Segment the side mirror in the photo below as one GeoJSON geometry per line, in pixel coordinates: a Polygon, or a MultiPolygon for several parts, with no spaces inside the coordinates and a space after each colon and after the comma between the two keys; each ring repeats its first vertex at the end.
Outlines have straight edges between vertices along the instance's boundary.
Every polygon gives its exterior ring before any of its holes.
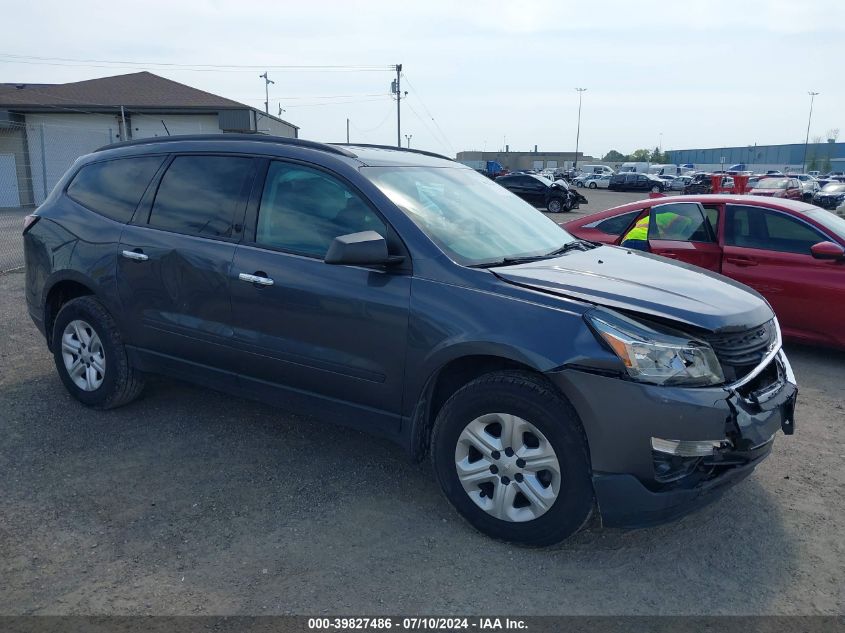
{"type": "Polygon", "coordinates": [[[825,241],[812,245],[811,250],[812,256],[817,259],[828,260],[834,260],[845,259],[845,250],[842,246],[829,241],[825,241]]]}
{"type": "Polygon", "coordinates": [[[375,231],[365,231],[336,237],[332,242],[324,258],[324,263],[338,265],[384,265],[402,262],[404,257],[391,257],[388,252],[388,247],[385,238],[375,231]]]}

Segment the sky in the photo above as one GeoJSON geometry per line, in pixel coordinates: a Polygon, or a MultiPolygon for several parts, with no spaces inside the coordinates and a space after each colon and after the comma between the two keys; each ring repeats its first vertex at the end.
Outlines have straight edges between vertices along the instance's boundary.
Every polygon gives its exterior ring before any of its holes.
{"type": "Polygon", "coordinates": [[[805,142],[811,91],[816,92],[810,137],[826,137],[828,130],[840,128],[845,139],[845,82],[841,81],[845,50],[845,0],[723,0],[562,2],[523,0],[473,2],[469,0],[260,2],[191,1],[102,2],[38,0],[2,10],[5,24],[0,42],[0,82],[61,83],[144,70],[263,109],[265,67],[270,73],[270,111],[299,126],[302,138],[331,142],[345,140],[348,117],[352,142],[396,144],[396,104],[389,94],[395,64],[403,63],[402,142],[411,134],[411,146],[454,156],[460,150],[522,150],[573,151],[576,141],[579,87],[583,88],[579,150],[599,158],[612,148],[627,154],[642,147],[670,149],[805,142]],[[290,66],[344,66],[340,69],[295,69],[290,66]]]}

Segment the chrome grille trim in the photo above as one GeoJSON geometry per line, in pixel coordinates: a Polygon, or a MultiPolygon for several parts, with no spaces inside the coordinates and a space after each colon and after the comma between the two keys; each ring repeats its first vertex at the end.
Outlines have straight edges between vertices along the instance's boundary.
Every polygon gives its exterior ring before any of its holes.
{"type": "Polygon", "coordinates": [[[768,352],[754,369],[740,379],[726,386],[726,388],[733,390],[741,387],[756,378],[778,354],[781,350],[782,346],[782,339],[781,332],[777,318],[774,318],[775,340],[768,352]]]}

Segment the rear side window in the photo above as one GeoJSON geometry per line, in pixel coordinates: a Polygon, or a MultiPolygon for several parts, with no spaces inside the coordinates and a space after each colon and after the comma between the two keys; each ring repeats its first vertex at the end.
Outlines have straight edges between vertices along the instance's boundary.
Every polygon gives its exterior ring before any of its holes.
{"type": "Polygon", "coordinates": [[[160,156],[128,158],[95,163],[84,166],[76,175],[67,189],[67,194],[70,198],[89,209],[113,220],[125,223],[130,220],[147,187],[165,158],[160,156]]]}
{"type": "Polygon", "coordinates": [[[637,210],[612,217],[593,223],[586,225],[588,227],[595,228],[604,233],[611,235],[617,236],[621,235],[640,214],[643,210],[637,210]]]}
{"type": "Polygon", "coordinates": [[[222,156],[180,156],[175,158],[163,176],[157,192],[149,220],[151,226],[180,233],[209,237],[229,238],[233,237],[233,228],[243,214],[254,174],[253,158],[222,156]]]}

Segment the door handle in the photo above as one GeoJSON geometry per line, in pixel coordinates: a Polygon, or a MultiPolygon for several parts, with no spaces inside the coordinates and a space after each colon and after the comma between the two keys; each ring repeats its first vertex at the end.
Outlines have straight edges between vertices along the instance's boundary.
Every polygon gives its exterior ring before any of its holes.
{"type": "Polygon", "coordinates": [[[725,258],[727,262],[743,267],[754,266],[758,265],[758,263],[750,258],[740,257],[733,257],[729,256],[725,258]]]}
{"type": "Polygon", "coordinates": [[[146,261],[150,258],[145,254],[139,250],[129,251],[131,250],[122,250],[122,256],[128,259],[139,262],[146,261]]]}
{"type": "Polygon", "coordinates": [[[671,251],[664,251],[666,252],[656,253],[664,257],[675,259],[679,259],[679,255],[675,252],[671,251]]]}
{"type": "Polygon", "coordinates": [[[272,286],[274,283],[273,279],[267,277],[265,273],[258,271],[254,274],[239,273],[238,279],[242,281],[254,284],[258,286],[272,286]]]}

